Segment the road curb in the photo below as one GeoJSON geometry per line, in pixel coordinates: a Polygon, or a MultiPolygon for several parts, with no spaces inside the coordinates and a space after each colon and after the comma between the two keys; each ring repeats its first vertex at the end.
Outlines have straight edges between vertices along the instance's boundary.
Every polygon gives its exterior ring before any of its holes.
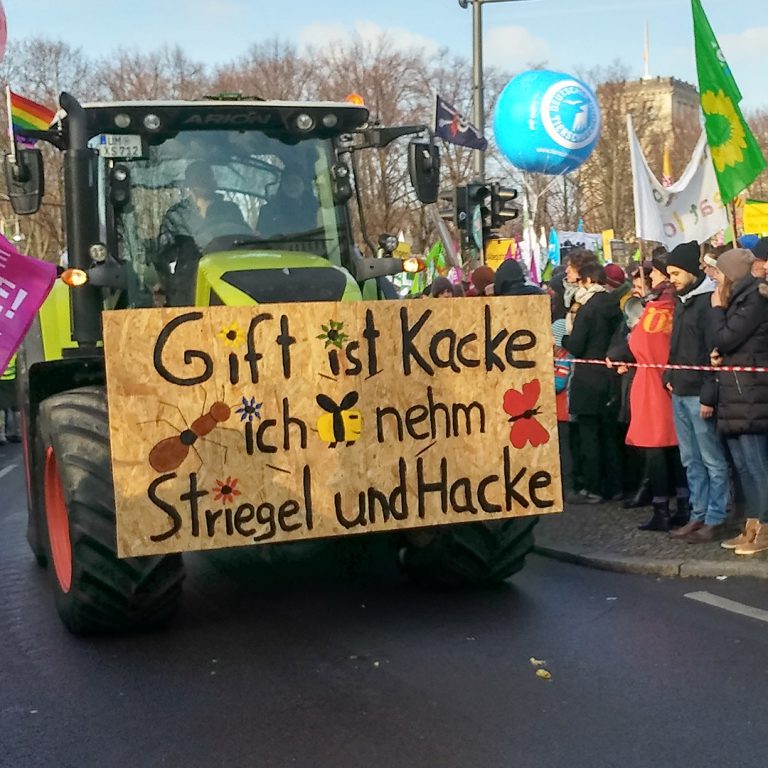
{"type": "Polygon", "coordinates": [[[575,546],[565,549],[549,546],[536,545],[533,550],[542,556],[604,570],[644,575],[685,578],[713,578],[718,576],[741,577],[768,579],[768,561],[762,558],[758,560],[743,558],[730,561],[694,560],[682,560],[674,558],[654,558],[625,556],[612,553],[581,550],[575,546]]]}

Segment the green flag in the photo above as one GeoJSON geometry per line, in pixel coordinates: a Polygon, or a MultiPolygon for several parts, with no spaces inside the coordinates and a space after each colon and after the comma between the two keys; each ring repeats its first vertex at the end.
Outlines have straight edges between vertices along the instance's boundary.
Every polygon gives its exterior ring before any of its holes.
{"type": "Polygon", "coordinates": [[[756,177],[766,168],[766,160],[742,114],[739,106],[741,94],[699,0],[692,0],[696,60],[701,103],[705,121],[705,128],[723,202],[728,203],[753,182],[756,177]]]}

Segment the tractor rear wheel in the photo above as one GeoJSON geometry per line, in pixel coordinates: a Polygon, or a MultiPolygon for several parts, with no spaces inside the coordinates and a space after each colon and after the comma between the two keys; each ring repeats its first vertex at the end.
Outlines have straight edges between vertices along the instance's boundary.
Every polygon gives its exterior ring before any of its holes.
{"type": "Polygon", "coordinates": [[[472,523],[459,524],[412,531],[407,534],[406,545],[401,551],[401,562],[405,570],[414,581],[431,585],[452,587],[471,586],[490,586],[499,584],[523,568],[526,556],[534,547],[533,529],[538,520],[537,516],[472,523]]]}
{"type": "Polygon", "coordinates": [[[111,466],[106,394],[103,387],[84,387],[52,396],[41,403],[38,422],[40,445],[42,449],[42,493],[56,606],[62,621],[74,634],[88,634],[153,627],[165,623],[175,612],[179,601],[184,573],[182,558],[179,554],[118,559],[116,552],[115,508],[111,466]]]}

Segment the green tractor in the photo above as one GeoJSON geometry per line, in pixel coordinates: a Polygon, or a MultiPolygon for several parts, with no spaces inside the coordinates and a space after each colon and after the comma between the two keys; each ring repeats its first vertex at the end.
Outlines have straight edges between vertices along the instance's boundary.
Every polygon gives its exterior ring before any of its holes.
{"type": "MultiPolygon", "coordinates": [[[[344,103],[292,103],[226,98],[184,102],[126,102],[83,105],[64,92],[55,124],[35,136],[63,152],[67,264],[18,353],[18,381],[23,424],[28,503],[28,541],[37,560],[50,568],[57,609],[68,629],[79,634],[153,626],[165,622],[178,606],[184,573],[181,554],[119,559],[116,554],[115,514],[100,313],[112,309],[160,306],[254,305],[267,302],[352,301],[397,298],[387,277],[403,271],[403,261],[390,255],[395,247],[385,236],[377,247],[365,236],[371,255],[365,258],[354,244],[349,202],[356,194],[355,153],[385,146],[399,136],[414,135],[407,154],[412,184],[421,203],[435,203],[439,190],[439,154],[423,125],[386,128],[370,124],[366,107],[344,103]]],[[[398,550],[403,567],[418,580],[452,585],[497,583],[519,570],[533,544],[533,518],[444,526],[399,534],[398,550]]],[[[18,149],[15,160],[6,156],[5,173],[10,200],[18,214],[36,213],[43,195],[43,160],[38,149],[18,149]]]]}

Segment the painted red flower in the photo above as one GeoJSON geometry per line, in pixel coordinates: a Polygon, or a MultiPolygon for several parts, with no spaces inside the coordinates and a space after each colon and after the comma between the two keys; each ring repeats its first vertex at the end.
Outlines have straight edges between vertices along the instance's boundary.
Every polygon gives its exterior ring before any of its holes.
{"type": "Polygon", "coordinates": [[[214,494],[214,500],[218,501],[222,500],[226,503],[234,503],[234,497],[241,495],[241,491],[237,490],[236,487],[239,481],[235,478],[227,477],[225,481],[216,480],[216,487],[211,490],[214,494]]]}
{"type": "Polygon", "coordinates": [[[541,392],[540,380],[534,380],[523,385],[522,391],[511,388],[504,395],[504,411],[508,414],[511,425],[510,434],[510,442],[515,448],[522,449],[527,443],[535,447],[548,443],[550,435],[540,422],[535,418],[540,412],[540,408],[536,405],[541,392]]]}

